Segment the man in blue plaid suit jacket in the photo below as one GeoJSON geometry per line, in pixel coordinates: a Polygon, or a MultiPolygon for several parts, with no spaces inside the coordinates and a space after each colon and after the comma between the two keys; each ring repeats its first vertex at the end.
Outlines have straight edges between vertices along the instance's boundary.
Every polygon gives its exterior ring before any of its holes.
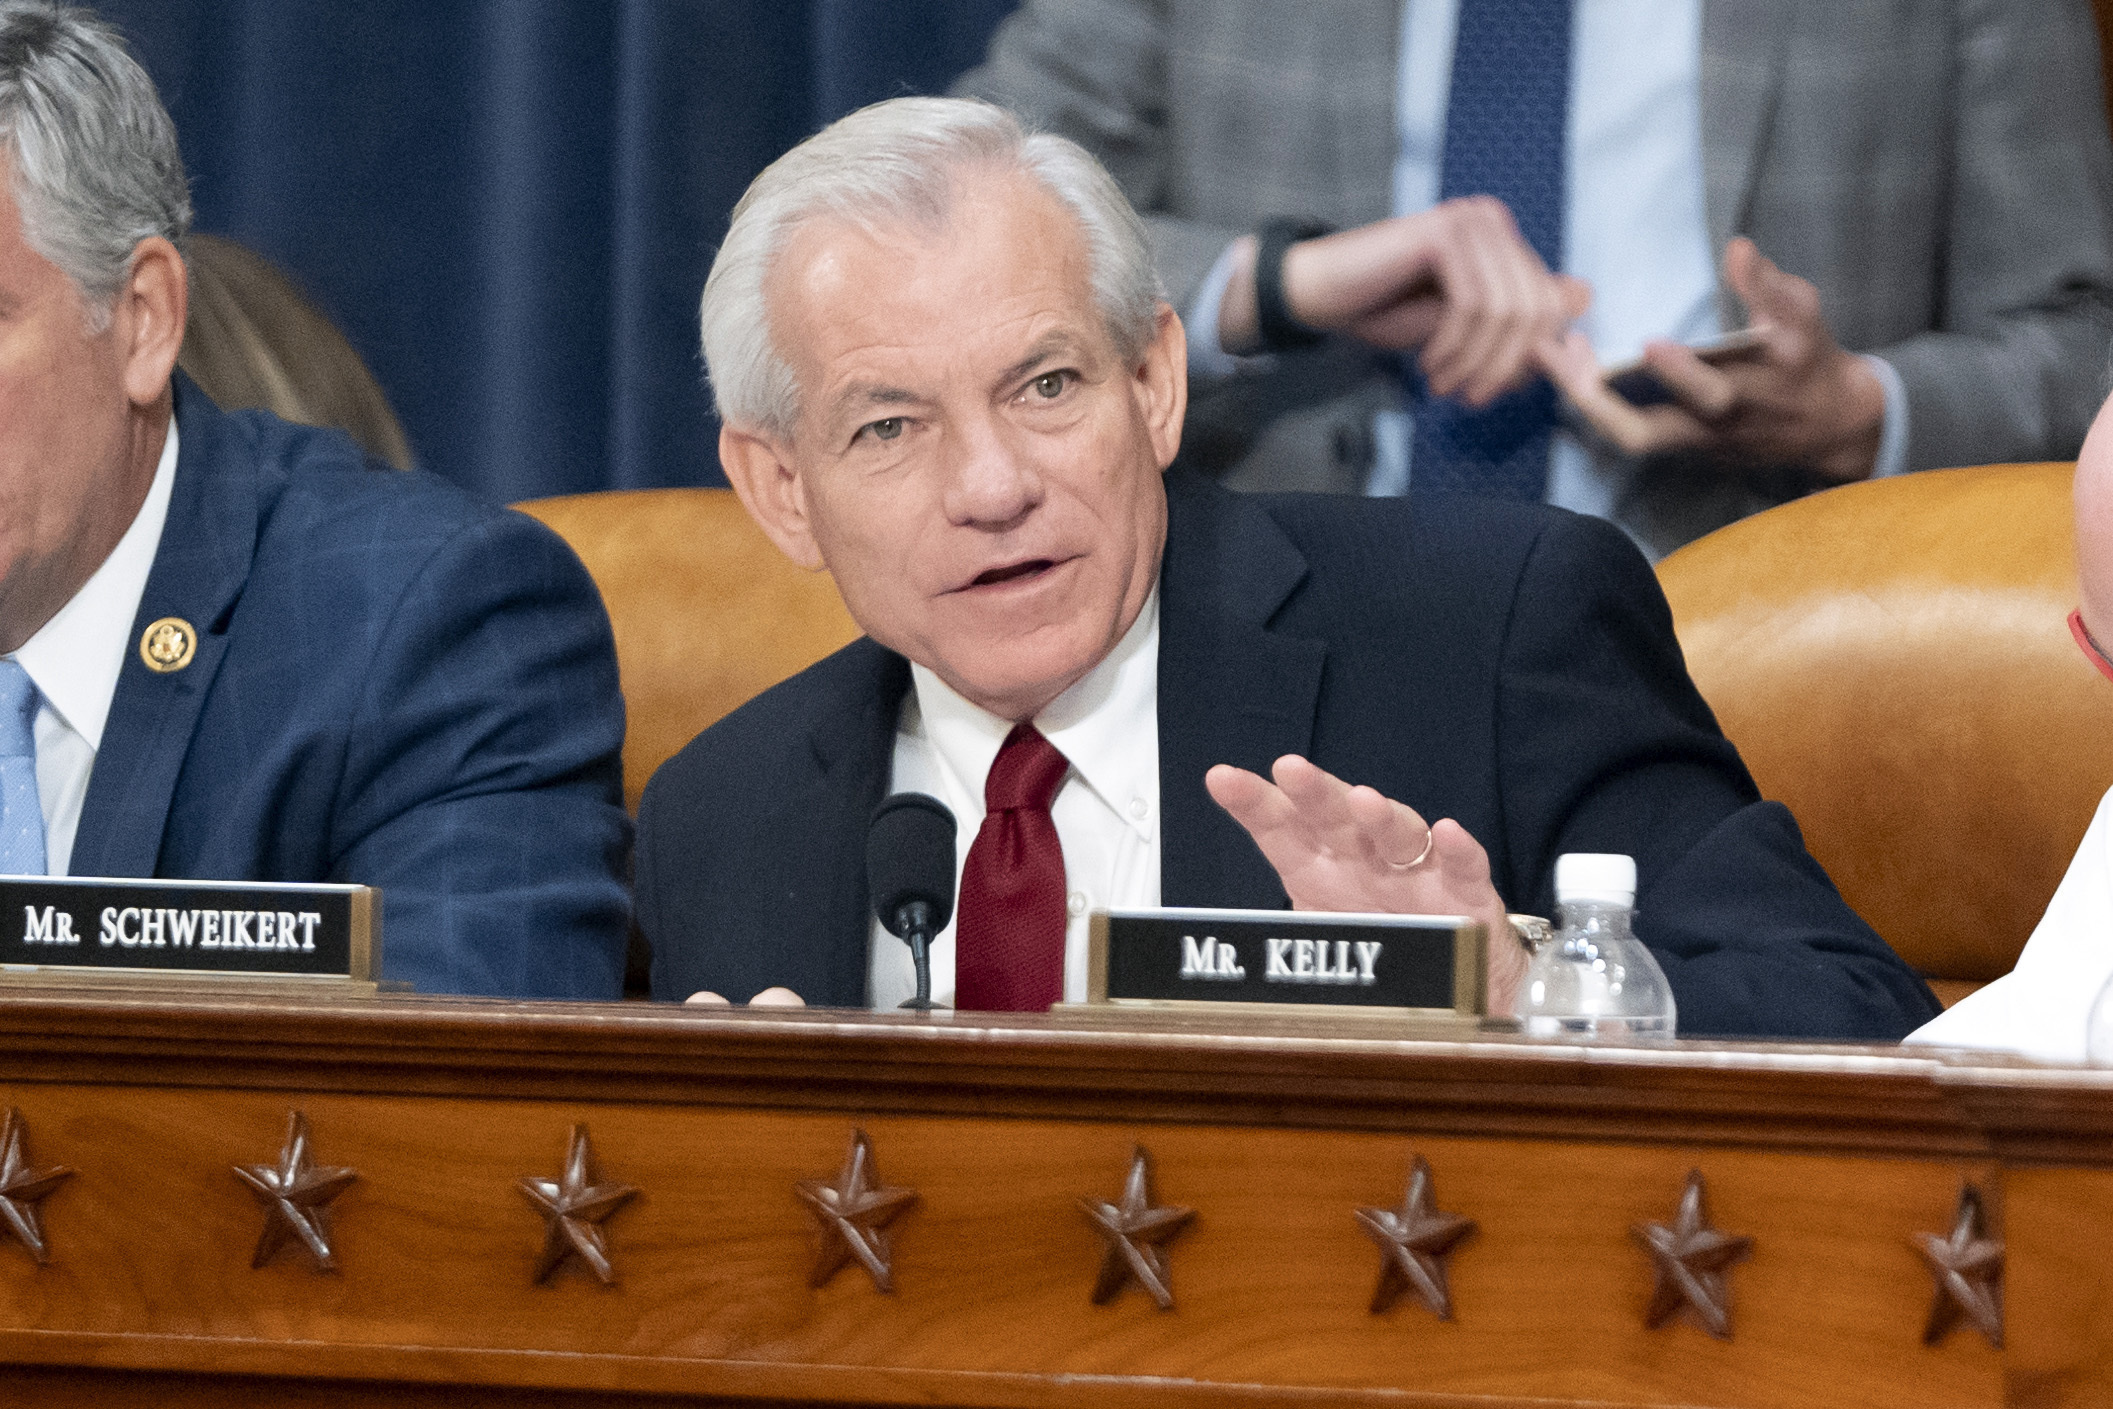
{"type": "Polygon", "coordinates": [[[289,425],[259,411],[227,416],[173,368],[186,325],[188,192],[172,126],[151,84],[114,32],[83,11],[23,0],[0,0],[0,872],[363,883],[382,890],[382,975],[431,991],[531,997],[617,997],[628,903],[621,876],[629,835],[620,789],[623,712],[611,631],[593,582],[562,541],[528,517],[478,503],[436,477],[381,469],[341,434],[289,425]]]}
{"type": "Polygon", "coordinates": [[[630,831],[621,803],[622,706],[610,629],[594,584],[564,542],[527,516],[481,505],[435,476],[381,469],[342,434],[289,425],[263,412],[224,413],[179,372],[173,384],[180,449],[166,522],[128,642],[166,618],[196,625],[194,656],[178,671],[150,669],[146,650],[126,651],[68,866],[71,874],[358,882],[382,889],[383,975],[428,991],[532,997],[619,997],[628,903],[620,876],[630,831]]]}

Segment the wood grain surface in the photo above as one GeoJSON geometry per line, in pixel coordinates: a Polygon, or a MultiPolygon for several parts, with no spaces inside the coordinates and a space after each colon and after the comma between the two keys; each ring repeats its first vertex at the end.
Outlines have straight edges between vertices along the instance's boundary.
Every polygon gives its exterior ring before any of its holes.
{"type": "Polygon", "coordinates": [[[2113,1403],[2113,1278],[2113,1086],[2104,1075],[1876,1049],[1743,1045],[1581,1050],[1504,1040],[1333,1038],[1323,1023],[1238,1031],[1074,1017],[971,1022],[828,1013],[712,1015],[665,1009],[394,1000],[347,1005],[203,998],[180,1004],[48,993],[0,1000],[0,1104],[22,1109],[34,1159],[79,1171],[43,1203],[51,1265],[0,1241],[0,1403],[422,1402],[409,1386],[448,1387],[451,1403],[553,1403],[632,1393],[742,1402],[1007,1405],[1270,1403],[1881,1406],[2113,1403]],[[1733,1339],[1719,1343],[1687,1319],[1645,1330],[1652,1270],[1630,1227],[1672,1219],[1688,1169],[1705,1172],[1714,1224],[1755,1238],[1753,1257],[1730,1270],[1733,1339]],[[2008,1351],[1962,1327],[1933,1349],[1920,1344],[1933,1284],[1910,1239],[1948,1230],[1965,1181],[1989,1192],[1991,1230],[2010,1241],[2008,1351]],[[1411,1297],[1369,1313],[1380,1257],[1353,1210],[1397,1202],[1415,1156],[1430,1162],[1441,1206],[1480,1225],[1449,1262],[1455,1321],[1442,1323],[1411,1297]],[[920,1196],[894,1224],[892,1295],[858,1270],[809,1286],[819,1233],[794,1184],[835,1176],[854,1126],[868,1132],[880,1178],[920,1196]],[[308,1117],[313,1159],[361,1173],[331,1207],[335,1275],[292,1252],[250,1268],[263,1213],[231,1168],[275,1158],[294,1110],[308,1117]],[[1077,1201],[1116,1198],[1136,1145],[1151,1151],[1155,1201],[1198,1211],[1168,1254],[1176,1309],[1162,1313],[1134,1285],[1104,1307],[1089,1301],[1103,1247],[1077,1201]],[[599,1286],[574,1263],[536,1286],[544,1223],[516,1182],[558,1175],[575,1123],[591,1131],[598,1178],[642,1191],[604,1224],[617,1285],[599,1286]]]}

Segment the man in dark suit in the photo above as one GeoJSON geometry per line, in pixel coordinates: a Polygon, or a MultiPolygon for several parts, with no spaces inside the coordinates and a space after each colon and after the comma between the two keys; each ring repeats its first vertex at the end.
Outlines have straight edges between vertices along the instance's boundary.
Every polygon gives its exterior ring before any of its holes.
{"type": "MultiPolygon", "coordinates": [[[[934,946],[934,991],[964,1007],[1034,1007],[1081,989],[1083,914],[1098,904],[1189,904],[1468,914],[1504,934],[1506,898],[1545,910],[1559,853],[1627,852],[1639,866],[1638,930],[1668,969],[1685,1033],[1897,1038],[1936,1009],[1925,988],[1841,902],[1781,807],[1763,801],[1687,677],[1650,569],[1612,526],[1543,507],[1428,496],[1396,504],[1294,497],[1241,499],[1188,476],[1167,477],[1185,413],[1184,333],[1153,277],[1140,222],[1086,153],[978,102],[900,100],[853,115],[780,160],[751,187],[706,284],[703,327],[731,481],[758,522],[796,561],[830,570],[868,636],[708,729],[654,777],[642,810],[637,905],[654,950],[656,994],[883,1005],[900,990],[901,945],[874,932],[862,864],[866,819],[886,793],[917,785],[967,812],[957,933],[934,946]]],[[[1518,945],[1491,946],[1492,1007],[1506,1009],[1524,964],[1518,945]]]]}
{"type": "Polygon", "coordinates": [[[0,11],[0,347],[0,872],[360,883],[382,889],[383,975],[425,990],[520,996],[617,997],[627,910],[620,875],[628,828],[619,802],[622,713],[611,634],[592,582],[561,541],[525,517],[477,504],[436,478],[382,469],[339,433],[291,426],[261,411],[227,416],[174,368],[185,322],[188,198],[173,131],[150,82],[111,32],[80,11],[5,2],[0,11]]]}

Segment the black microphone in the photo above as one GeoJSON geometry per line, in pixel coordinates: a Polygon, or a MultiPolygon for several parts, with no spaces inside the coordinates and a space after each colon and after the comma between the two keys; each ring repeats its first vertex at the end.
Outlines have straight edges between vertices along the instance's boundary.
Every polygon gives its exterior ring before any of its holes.
{"type": "Polygon", "coordinates": [[[955,894],[955,853],[956,821],[950,810],[937,799],[923,793],[900,793],[883,800],[868,826],[867,875],[874,911],[885,928],[910,945],[916,976],[916,993],[899,1006],[909,1009],[931,1010],[929,944],[952,916],[955,894]]]}

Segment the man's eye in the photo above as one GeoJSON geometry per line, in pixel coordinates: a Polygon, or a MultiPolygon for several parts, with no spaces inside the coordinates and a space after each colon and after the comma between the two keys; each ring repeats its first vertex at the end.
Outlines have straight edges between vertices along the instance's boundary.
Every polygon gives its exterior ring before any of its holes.
{"type": "Polygon", "coordinates": [[[877,439],[885,441],[896,439],[901,434],[904,424],[902,418],[885,418],[868,424],[862,429],[877,439]]]}
{"type": "Polygon", "coordinates": [[[1061,372],[1050,372],[1037,377],[1031,385],[1036,394],[1045,399],[1053,399],[1062,394],[1068,382],[1068,374],[1061,372]]]}

